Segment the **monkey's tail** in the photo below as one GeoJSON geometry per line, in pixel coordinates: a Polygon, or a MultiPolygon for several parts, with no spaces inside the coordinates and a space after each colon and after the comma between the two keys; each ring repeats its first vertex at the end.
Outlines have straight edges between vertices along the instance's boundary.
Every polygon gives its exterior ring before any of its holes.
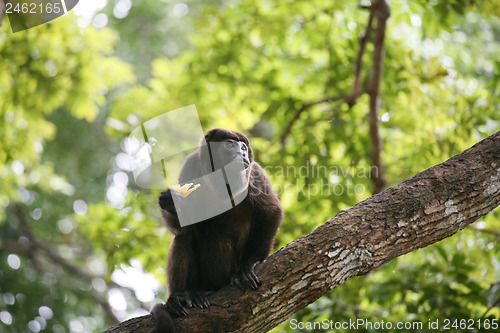
{"type": "Polygon", "coordinates": [[[175,331],[174,324],[172,318],[170,314],[167,310],[165,303],[158,303],[152,308],[151,313],[154,315],[156,323],[156,333],[174,333],[175,331]]]}

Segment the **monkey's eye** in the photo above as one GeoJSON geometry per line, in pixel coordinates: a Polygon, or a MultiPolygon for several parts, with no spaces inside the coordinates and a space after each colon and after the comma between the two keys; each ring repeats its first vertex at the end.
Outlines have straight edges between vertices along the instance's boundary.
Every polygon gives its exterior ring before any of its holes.
{"type": "Polygon", "coordinates": [[[236,143],[232,141],[227,141],[224,143],[224,147],[227,149],[234,149],[236,147],[236,143]]]}
{"type": "Polygon", "coordinates": [[[242,142],[241,149],[243,151],[247,151],[247,145],[243,143],[242,142]]]}

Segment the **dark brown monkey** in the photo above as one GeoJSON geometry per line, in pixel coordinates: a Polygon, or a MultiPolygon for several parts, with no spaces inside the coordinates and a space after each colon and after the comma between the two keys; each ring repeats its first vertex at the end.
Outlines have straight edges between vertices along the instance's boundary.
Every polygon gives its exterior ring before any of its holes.
{"type": "Polygon", "coordinates": [[[200,183],[200,188],[184,197],[170,188],[162,192],[158,200],[163,220],[174,238],[169,254],[167,269],[168,286],[170,295],[166,304],[157,304],[152,310],[157,322],[157,331],[161,333],[173,331],[173,324],[170,316],[188,316],[186,308],[195,307],[206,308],[210,305],[206,295],[231,283],[243,290],[248,288],[257,289],[261,283],[254,271],[254,266],[267,257],[272,247],[274,237],[283,217],[283,210],[266,173],[253,159],[253,155],[248,138],[240,132],[218,128],[207,131],[197,150],[188,156],[184,162],[179,178],[179,184],[192,183],[200,183]],[[219,214],[196,223],[205,212],[197,207],[221,207],[225,204],[230,205],[228,209],[219,214]],[[228,194],[222,196],[220,181],[218,185],[211,179],[206,179],[202,177],[217,171],[223,178],[222,186],[228,194]],[[190,216],[194,209],[197,216],[186,226],[181,226],[180,217],[190,216]],[[182,208],[177,212],[175,202],[189,204],[190,209],[177,205],[182,208]]]}

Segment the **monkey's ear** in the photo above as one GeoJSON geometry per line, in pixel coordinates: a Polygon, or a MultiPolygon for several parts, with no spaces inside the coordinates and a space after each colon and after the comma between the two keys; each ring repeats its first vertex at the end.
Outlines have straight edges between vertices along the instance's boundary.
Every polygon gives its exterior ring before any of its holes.
{"type": "Polygon", "coordinates": [[[201,137],[199,145],[199,147],[204,146],[209,142],[211,141],[211,137],[212,137],[211,133],[206,133],[205,135],[201,137]]]}
{"type": "Polygon", "coordinates": [[[214,137],[218,129],[212,129],[208,131],[207,131],[202,138],[199,146],[204,145],[208,142],[214,141],[214,137]]]}

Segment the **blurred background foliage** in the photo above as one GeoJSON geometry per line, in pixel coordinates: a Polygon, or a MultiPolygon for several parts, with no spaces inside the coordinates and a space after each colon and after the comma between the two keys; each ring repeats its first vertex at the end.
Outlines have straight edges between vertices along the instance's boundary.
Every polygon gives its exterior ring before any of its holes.
{"type": "MultiPolygon", "coordinates": [[[[251,137],[257,161],[267,169],[287,214],[277,237],[276,248],[282,247],[372,194],[367,94],[362,95],[354,106],[334,97],[350,94],[354,80],[355,61],[368,20],[368,12],[358,7],[367,1],[190,0],[186,1],[110,0],[106,1],[82,1],[73,12],[48,24],[14,34],[4,16],[0,32],[0,332],[98,332],[125,318],[145,314],[154,303],[166,299],[164,265],[171,237],[161,225],[156,203],[158,192],[141,189],[134,184],[129,157],[123,152],[123,139],[144,121],[185,105],[195,104],[205,130],[217,126],[243,131],[251,137]],[[81,10],[83,2],[95,10],[81,10]]],[[[443,161],[500,129],[500,1],[466,0],[392,1],[386,39],[380,121],[384,145],[382,155],[390,187],[415,174],[443,161]]],[[[500,210],[496,210],[455,236],[392,261],[377,272],[350,280],[293,316],[300,321],[332,320],[340,322],[362,318],[373,322],[500,318],[500,210]]],[[[373,44],[367,43],[362,80],[365,86],[369,79],[373,44]]],[[[288,321],[272,331],[293,332],[288,321]]]]}

